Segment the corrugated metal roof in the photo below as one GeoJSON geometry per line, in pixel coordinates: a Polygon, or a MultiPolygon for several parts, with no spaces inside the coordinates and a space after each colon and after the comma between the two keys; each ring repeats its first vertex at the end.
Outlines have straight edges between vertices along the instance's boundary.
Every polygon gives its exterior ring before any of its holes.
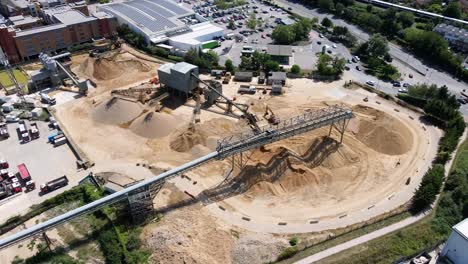
{"type": "Polygon", "coordinates": [[[175,71],[183,73],[187,73],[196,68],[197,68],[197,66],[184,62],[181,62],[177,63],[171,68],[175,71]]]}

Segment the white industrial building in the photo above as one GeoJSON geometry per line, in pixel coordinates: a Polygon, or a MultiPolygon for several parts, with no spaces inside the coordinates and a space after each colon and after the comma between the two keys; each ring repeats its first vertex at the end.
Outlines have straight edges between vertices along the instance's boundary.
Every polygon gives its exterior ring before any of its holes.
{"type": "Polygon", "coordinates": [[[452,263],[457,264],[464,264],[468,263],[468,218],[457,224],[452,228],[452,232],[445,245],[442,251],[441,255],[449,259],[452,263]]]}
{"type": "Polygon", "coordinates": [[[179,48],[179,49],[188,50],[192,48],[196,48],[200,47],[202,43],[211,40],[216,37],[220,37],[223,36],[224,32],[223,28],[214,25],[209,22],[205,22],[189,26],[191,31],[186,33],[179,35],[174,36],[169,38],[169,45],[179,48]]]}
{"type": "Polygon", "coordinates": [[[193,48],[199,48],[203,42],[211,40],[215,37],[223,36],[223,29],[212,24],[204,18],[193,11],[178,4],[172,0],[132,0],[126,2],[106,4],[98,6],[98,10],[110,13],[116,17],[119,25],[126,24],[134,31],[144,36],[147,42],[154,44],[166,43],[178,49],[185,50],[193,48]]]}

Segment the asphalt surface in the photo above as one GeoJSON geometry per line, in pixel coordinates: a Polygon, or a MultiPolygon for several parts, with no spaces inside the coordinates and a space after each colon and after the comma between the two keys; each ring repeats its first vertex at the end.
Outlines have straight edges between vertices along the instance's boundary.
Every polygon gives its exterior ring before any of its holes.
{"type": "MultiPolygon", "coordinates": [[[[389,53],[394,59],[393,65],[398,67],[399,70],[402,74],[403,82],[407,82],[411,84],[418,83],[426,83],[435,84],[439,86],[446,85],[452,93],[458,96],[463,89],[468,89],[468,84],[464,82],[460,81],[446,73],[428,65],[423,62],[393,43],[389,43],[389,53]],[[412,78],[406,77],[411,73],[414,77],[412,78]]],[[[311,18],[316,17],[320,20],[326,17],[328,17],[335,25],[348,27],[349,31],[361,41],[366,41],[370,38],[368,34],[356,26],[348,23],[344,20],[335,18],[333,15],[321,13],[316,9],[304,6],[300,3],[296,1],[279,0],[275,0],[275,3],[286,9],[291,8],[291,12],[295,13],[304,17],[311,18]]],[[[387,84],[377,80],[370,76],[364,78],[361,74],[355,75],[356,81],[362,82],[368,79],[374,81],[378,89],[393,94],[398,93],[398,89],[393,88],[391,84],[387,84]]],[[[466,116],[468,116],[468,105],[462,105],[461,112],[466,116]]]]}

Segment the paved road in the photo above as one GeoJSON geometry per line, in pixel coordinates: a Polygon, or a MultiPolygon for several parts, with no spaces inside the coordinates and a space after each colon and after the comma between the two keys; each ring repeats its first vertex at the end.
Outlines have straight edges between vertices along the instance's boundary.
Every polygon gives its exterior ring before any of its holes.
{"type": "MultiPolygon", "coordinates": [[[[346,242],[330,248],[315,254],[302,259],[293,264],[307,264],[316,262],[320,260],[356,246],[365,243],[374,239],[385,235],[398,230],[415,223],[422,219],[430,213],[432,209],[421,214],[407,218],[401,221],[391,225],[346,242]]],[[[455,155],[453,155],[451,159],[445,166],[446,178],[454,160],[455,155]]],[[[467,138],[468,130],[465,130],[458,145],[457,150],[462,145],[463,141],[467,138]]]]}
{"type": "MultiPolygon", "coordinates": [[[[448,74],[438,70],[424,63],[410,54],[406,52],[400,47],[390,42],[389,47],[389,54],[395,59],[393,64],[398,67],[404,78],[406,76],[410,73],[414,74],[414,79],[404,79],[411,81],[410,83],[420,82],[421,83],[434,83],[440,86],[447,85],[450,91],[458,96],[462,90],[468,88],[468,84],[457,80],[448,74]]],[[[348,27],[349,31],[359,39],[362,41],[366,41],[369,37],[369,35],[356,26],[348,23],[344,20],[335,18],[333,15],[320,13],[315,9],[304,6],[297,1],[275,0],[278,5],[285,8],[291,7],[293,13],[309,18],[318,17],[321,21],[325,16],[332,20],[335,25],[348,27]]],[[[468,115],[468,105],[466,105],[461,108],[462,113],[466,116],[468,115]]]]}

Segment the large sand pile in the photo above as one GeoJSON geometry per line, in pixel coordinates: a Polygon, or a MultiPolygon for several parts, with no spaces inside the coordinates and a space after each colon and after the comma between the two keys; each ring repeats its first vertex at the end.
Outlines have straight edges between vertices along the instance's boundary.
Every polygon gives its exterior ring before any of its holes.
{"type": "Polygon", "coordinates": [[[389,155],[400,155],[405,153],[411,149],[413,142],[412,134],[408,128],[401,122],[381,111],[360,105],[358,105],[353,108],[358,117],[350,122],[358,122],[358,124],[351,124],[351,130],[359,140],[372,149],[378,152],[389,155]]]}
{"type": "Polygon", "coordinates": [[[208,148],[201,150],[200,149],[192,151],[192,153],[206,153],[207,149],[213,149],[216,145],[216,139],[235,133],[241,130],[237,130],[242,125],[239,125],[234,122],[224,118],[217,118],[208,121],[201,124],[197,124],[193,127],[185,127],[175,134],[170,143],[170,148],[178,152],[185,152],[189,151],[196,145],[202,145],[208,148]]]}
{"type": "Polygon", "coordinates": [[[143,112],[143,108],[141,104],[114,97],[109,98],[111,99],[105,100],[100,103],[92,110],[91,115],[94,121],[100,123],[118,125],[132,120],[143,112]]]}
{"type": "Polygon", "coordinates": [[[286,140],[282,143],[274,144],[268,147],[253,152],[249,163],[243,171],[232,180],[239,183],[241,190],[236,190],[240,193],[245,192],[246,197],[285,196],[307,189],[309,191],[320,190],[325,190],[335,183],[343,181],[350,181],[361,172],[362,161],[361,154],[355,151],[349,146],[342,144],[341,145],[333,139],[324,136],[322,137],[316,137],[311,141],[307,141],[305,137],[300,137],[302,142],[295,140],[286,140]]]}
{"type": "Polygon", "coordinates": [[[172,133],[179,124],[177,118],[170,114],[164,113],[163,112],[157,113],[151,112],[141,116],[134,120],[130,126],[130,130],[136,134],[148,138],[157,138],[164,137],[172,133]]]}
{"type": "Polygon", "coordinates": [[[90,57],[85,60],[78,68],[78,71],[96,80],[108,80],[120,77],[125,74],[126,75],[130,74],[134,72],[147,72],[151,70],[150,66],[137,59],[129,58],[121,54],[108,58],[102,58],[98,59],[90,57]]]}

